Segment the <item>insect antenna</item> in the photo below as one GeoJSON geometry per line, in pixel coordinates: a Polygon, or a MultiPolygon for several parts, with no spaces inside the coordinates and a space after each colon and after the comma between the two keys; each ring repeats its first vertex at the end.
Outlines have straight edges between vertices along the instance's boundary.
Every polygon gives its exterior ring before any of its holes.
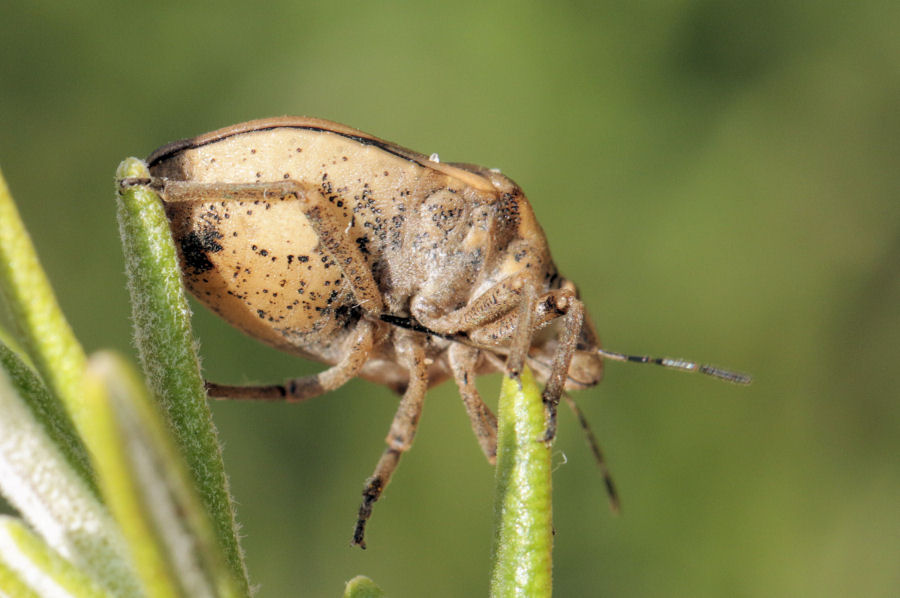
{"type": "Polygon", "coordinates": [[[569,394],[564,392],[563,396],[577,418],[603,478],[607,493],[611,512],[620,513],[620,503],[615,485],[598,441],[583,412],[569,394]]]}
{"type": "Polygon", "coordinates": [[[699,364],[695,362],[682,359],[676,359],[665,357],[639,356],[609,351],[597,348],[596,353],[605,359],[614,361],[653,364],[672,369],[688,372],[695,372],[735,384],[746,385],[752,383],[752,375],[724,369],[708,364],[699,364]]]}

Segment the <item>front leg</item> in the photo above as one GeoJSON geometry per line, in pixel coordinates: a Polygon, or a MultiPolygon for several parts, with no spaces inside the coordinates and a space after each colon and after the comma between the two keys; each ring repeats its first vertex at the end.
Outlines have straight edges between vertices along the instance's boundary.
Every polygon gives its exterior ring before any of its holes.
{"type": "Polygon", "coordinates": [[[502,280],[460,308],[445,314],[436,313],[438,309],[425,297],[420,295],[414,298],[410,310],[416,320],[430,330],[443,334],[451,334],[473,330],[493,321],[521,305],[524,288],[532,279],[532,272],[524,270],[502,280]]]}
{"type": "Polygon", "coordinates": [[[444,315],[434,315],[435,307],[421,295],[412,300],[411,312],[424,326],[430,330],[444,334],[452,334],[462,332],[477,334],[478,330],[498,322],[511,318],[516,322],[514,338],[508,344],[509,349],[506,371],[509,376],[518,380],[531,343],[537,290],[532,270],[521,270],[515,274],[503,279],[461,308],[444,315]]]}
{"type": "MultiPolygon", "coordinates": [[[[533,317],[531,327],[532,333],[536,332],[567,313],[571,300],[576,300],[574,292],[562,289],[550,291],[538,297],[534,303],[533,317]]],[[[503,346],[513,337],[520,324],[520,315],[513,311],[505,314],[497,319],[469,332],[469,339],[480,346],[503,346]]]]}
{"type": "Polygon", "coordinates": [[[549,444],[555,439],[557,419],[557,409],[565,384],[569,369],[577,344],[578,338],[584,322],[584,307],[580,300],[572,299],[568,304],[568,310],[563,319],[563,329],[560,335],[556,352],[549,376],[542,394],[543,401],[547,410],[547,427],[543,441],[549,444]]]}
{"type": "Polygon", "coordinates": [[[530,271],[521,271],[516,275],[505,279],[482,294],[465,306],[444,316],[435,316],[427,300],[419,298],[413,301],[411,310],[414,317],[427,328],[442,334],[468,333],[469,339],[478,345],[498,349],[505,346],[508,351],[505,369],[508,375],[517,378],[532,342],[534,333],[557,318],[563,317],[562,331],[542,396],[547,410],[547,429],[543,440],[549,443],[555,438],[557,409],[584,320],[584,307],[571,290],[565,289],[550,291],[536,298],[530,271]]]}

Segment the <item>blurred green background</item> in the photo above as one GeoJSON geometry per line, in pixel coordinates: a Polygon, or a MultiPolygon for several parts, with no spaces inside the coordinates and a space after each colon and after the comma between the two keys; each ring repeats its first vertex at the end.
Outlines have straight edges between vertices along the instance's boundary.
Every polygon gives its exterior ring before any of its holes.
{"type": "MultiPolygon", "coordinates": [[[[602,385],[577,396],[605,446],[625,507],[621,517],[609,514],[601,480],[573,416],[562,411],[555,472],[555,587],[557,596],[892,596],[900,589],[900,228],[900,4],[885,2],[682,2],[217,3],[5,2],[0,18],[0,162],[67,315],[88,350],[112,347],[134,357],[113,197],[113,174],[119,161],[177,139],[264,115],[305,114],[336,120],[443,159],[500,167],[526,189],[563,271],[577,283],[608,348],[686,356],[753,372],[758,380],[748,389],[652,368],[612,364],[602,385]]],[[[213,404],[244,532],[249,569],[261,596],[335,596],[354,574],[370,575],[392,596],[486,596],[492,520],[492,471],[483,460],[451,383],[431,392],[417,440],[373,516],[367,552],[348,547],[362,485],[377,460],[397,399],[373,384],[355,380],[340,391],[303,405],[213,404]]],[[[206,373],[217,382],[274,381],[315,371],[320,367],[262,347],[198,308],[194,317],[206,373]]],[[[500,380],[488,376],[481,389],[493,404],[500,380]]]]}

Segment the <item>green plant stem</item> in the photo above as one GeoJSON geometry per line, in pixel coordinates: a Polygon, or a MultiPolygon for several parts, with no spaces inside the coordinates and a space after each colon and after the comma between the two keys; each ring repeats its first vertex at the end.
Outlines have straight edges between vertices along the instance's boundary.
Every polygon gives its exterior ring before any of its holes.
{"type": "MultiPolygon", "coordinates": [[[[132,305],[136,347],[150,388],[159,399],[172,427],[176,441],[187,462],[206,510],[212,515],[215,532],[233,575],[242,582],[244,594],[249,594],[246,568],[239,545],[233,504],[229,492],[216,431],[213,424],[190,325],[190,310],[184,293],[176,252],[161,199],[148,187],[134,186],[119,194],[118,215],[132,305]]],[[[138,159],[128,158],[119,167],[116,177],[150,177],[146,165],[138,159]]]]}
{"type": "Polygon", "coordinates": [[[521,374],[521,386],[513,379],[504,377],[498,409],[498,445],[495,506],[495,534],[492,561],[491,596],[495,598],[521,597],[534,598],[548,598],[552,592],[552,522],[550,448],[542,439],[545,433],[546,417],[540,390],[527,366],[521,374]]]}
{"type": "Polygon", "coordinates": [[[39,261],[33,245],[15,206],[5,181],[0,171],[0,290],[17,326],[20,338],[37,370],[53,394],[62,401],[79,432],[85,428],[82,384],[86,356],[64,316],[39,261]]]}

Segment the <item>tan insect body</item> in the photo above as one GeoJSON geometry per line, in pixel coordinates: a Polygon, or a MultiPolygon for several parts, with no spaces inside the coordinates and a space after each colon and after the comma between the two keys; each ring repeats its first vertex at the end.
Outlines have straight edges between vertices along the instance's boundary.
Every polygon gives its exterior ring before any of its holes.
{"type": "MultiPolygon", "coordinates": [[[[285,117],[248,122],[164,146],[147,158],[155,187],[163,197],[188,289],[204,304],[247,334],[273,346],[332,366],[320,374],[272,386],[237,387],[209,384],[210,396],[300,401],[326,392],[359,375],[404,394],[386,440],[388,445],[365,489],[353,542],[363,546],[365,522],[403,453],[411,446],[427,387],[454,377],[480,445],[491,462],[496,455],[496,421],[474,387],[475,376],[504,369],[516,376],[526,361],[544,384],[549,417],[547,440],[555,434],[555,410],[563,390],[590,387],[602,378],[603,358],[650,361],[682,369],[689,367],[602,351],[573,283],[558,275],[544,235],[521,188],[495,169],[442,162],[336,123],[317,119],[285,117]]],[[[710,374],[740,382],[736,375],[715,369],[710,374]]]]}

